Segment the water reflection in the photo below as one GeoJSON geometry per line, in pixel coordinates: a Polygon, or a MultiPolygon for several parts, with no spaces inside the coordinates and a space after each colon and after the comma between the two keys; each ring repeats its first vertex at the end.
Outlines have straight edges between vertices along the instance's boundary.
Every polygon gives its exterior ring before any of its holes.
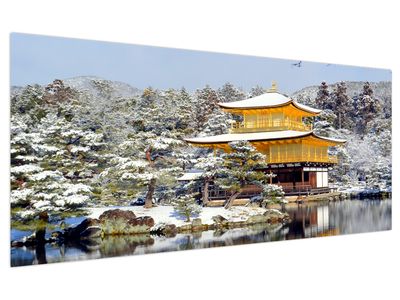
{"type": "Polygon", "coordinates": [[[286,226],[278,225],[261,225],[222,231],[208,231],[189,234],[178,234],[172,237],[141,235],[110,237],[89,240],[78,243],[61,245],[53,244],[48,244],[38,247],[11,248],[11,264],[15,266],[99,258],[150,253],[206,248],[264,242],[345,234],[386,230],[391,229],[391,200],[348,200],[339,202],[332,202],[328,204],[314,203],[296,205],[287,205],[285,209],[290,215],[292,222],[286,226]]]}

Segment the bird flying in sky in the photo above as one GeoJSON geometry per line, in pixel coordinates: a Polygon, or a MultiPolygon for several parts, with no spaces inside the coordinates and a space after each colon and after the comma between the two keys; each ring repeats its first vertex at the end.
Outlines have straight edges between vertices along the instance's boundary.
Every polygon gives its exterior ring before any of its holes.
{"type": "Polygon", "coordinates": [[[299,62],[291,64],[292,66],[299,67],[300,68],[302,64],[302,61],[299,61],[299,62]]]}

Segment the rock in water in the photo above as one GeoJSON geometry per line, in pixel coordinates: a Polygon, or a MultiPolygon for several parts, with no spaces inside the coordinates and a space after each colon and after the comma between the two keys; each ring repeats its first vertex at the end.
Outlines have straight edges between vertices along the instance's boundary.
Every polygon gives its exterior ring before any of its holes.
{"type": "Polygon", "coordinates": [[[81,231],[80,238],[83,239],[94,238],[101,237],[102,233],[102,231],[101,227],[97,226],[91,226],[87,228],[82,232],[81,231]]]}
{"type": "Polygon", "coordinates": [[[170,224],[160,223],[151,229],[150,233],[155,234],[159,234],[167,236],[171,236],[171,237],[175,236],[177,232],[177,228],[175,224],[170,224]]]}
{"type": "Polygon", "coordinates": [[[213,220],[215,224],[222,225],[226,225],[228,222],[228,220],[224,217],[220,215],[215,215],[217,216],[213,216],[212,219],[213,220]]]}
{"type": "Polygon", "coordinates": [[[269,218],[268,216],[262,215],[254,215],[252,216],[251,216],[247,219],[246,224],[251,225],[253,224],[264,223],[268,222],[269,218]]]}
{"type": "Polygon", "coordinates": [[[104,212],[100,215],[99,220],[103,229],[104,234],[107,235],[135,234],[148,233],[150,232],[150,228],[155,225],[154,219],[148,216],[140,217],[136,217],[132,211],[117,209],[109,210],[104,212]]]}
{"type": "Polygon", "coordinates": [[[86,218],[80,224],[75,227],[65,229],[64,236],[66,239],[79,239],[84,231],[90,227],[99,225],[98,224],[98,219],[86,218]]]}

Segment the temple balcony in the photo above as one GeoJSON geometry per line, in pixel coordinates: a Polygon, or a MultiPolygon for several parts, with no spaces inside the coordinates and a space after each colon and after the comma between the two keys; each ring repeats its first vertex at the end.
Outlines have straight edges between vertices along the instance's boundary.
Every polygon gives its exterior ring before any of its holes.
{"type": "Polygon", "coordinates": [[[288,163],[305,162],[330,163],[333,164],[337,164],[338,160],[337,156],[331,155],[315,155],[305,154],[289,155],[285,155],[280,155],[274,156],[272,157],[267,155],[267,163],[270,164],[288,163]]]}
{"type": "Polygon", "coordinates": [[[256,122],[252,121],[238,122],[232,122],[231,124],[230,133],[247,133],[256,132],[277,131],[289,130],[302,131],[312,131],[312,125],[307,125],[301,122],[297,122],[289,119],[290,120],[278,120],[260,121],[256,122]]]}

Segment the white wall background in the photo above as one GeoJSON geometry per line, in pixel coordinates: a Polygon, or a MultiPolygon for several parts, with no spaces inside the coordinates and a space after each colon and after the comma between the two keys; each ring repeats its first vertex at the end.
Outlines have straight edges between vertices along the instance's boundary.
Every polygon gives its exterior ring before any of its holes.
{"type": "MultiPolygon", "coordinates": [[[[106,299],[134,298],[139,299],[252,299],[276,297],[282,299],[291,297],[313,299],[396,299],[400,296],[398,279],[400,259],[397,187],[393,201],[393,230],[389,232],[231,247],[173,253],[125,257],[101,260],[9,269],[9,226],[8,195],[9,135],[8,131],[9,31],[21,32],[203,50],[355,65],[393,69],[394,116],[399,113],[397,98],[399,94],[399,34],[395,29],[400,27],[396,1],[249,1],[117,1],[37,1],[4,1],[0,3],[1,87],[1,193],[1,279],[0,298],[5,299],[15,298],[106,299]]],[[[399,117],[393,119],[394,137],[394,155],[399,152],[397,128],[399,117]]],[[[394,157],[394,171],[398,166],[398,159],[394,157]]],[[[397,182],[397,171],[393,183],[397,182]]]]}

